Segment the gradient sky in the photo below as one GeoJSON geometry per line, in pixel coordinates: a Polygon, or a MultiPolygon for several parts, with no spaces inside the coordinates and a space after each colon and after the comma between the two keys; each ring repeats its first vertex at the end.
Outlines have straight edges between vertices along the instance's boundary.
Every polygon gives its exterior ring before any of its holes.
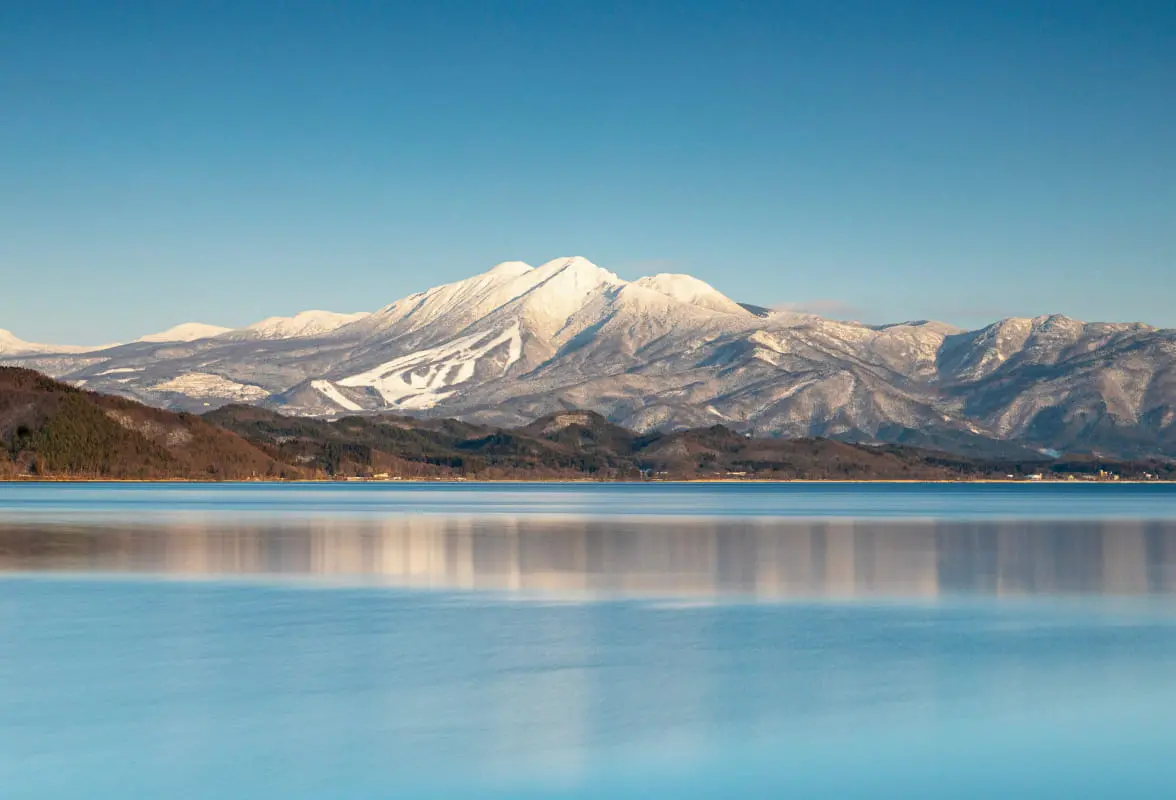
{"type": "Polygon", "coordinates": [[[235,326],[308,308],[367,311],[434,284],[468,276],[504,260],[583,255],[629,279],[657,271],[689,271],[742,302],[803,307],[875,322],[932,317],[974,327],[1002,316],[1054,313],[1176,326],[1176,3],[1071,0],[724,2],[298,2],[65,2],[0,0],[0,325],[31,341],[94,343],[121,340],[190,320],[235,326]]]}

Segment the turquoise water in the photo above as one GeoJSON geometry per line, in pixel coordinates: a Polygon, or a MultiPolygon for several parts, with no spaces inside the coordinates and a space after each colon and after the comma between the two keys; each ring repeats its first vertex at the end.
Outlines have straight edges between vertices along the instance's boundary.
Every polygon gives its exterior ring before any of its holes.
{"type": "Polygon", "coordinates": [[[0,797],[83,798],[430,797],[1169,797],[1176,776],[1168,745],[1176,734],[1176,492],[1163,486],[770,486],[252,487],[48,486],[0,485],[0,797]]]}

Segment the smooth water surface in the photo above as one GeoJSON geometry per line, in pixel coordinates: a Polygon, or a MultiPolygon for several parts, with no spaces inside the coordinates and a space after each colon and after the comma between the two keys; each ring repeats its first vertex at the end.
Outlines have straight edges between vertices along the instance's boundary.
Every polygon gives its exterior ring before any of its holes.
{"type": "Polygon", "coordinates": [[[1050,483],[653,483],[382,483],[241,483],[237,484],[133,483],[0,483],[0,513],[7,521],[26,516],[39,521],[110,518],[120,523],[141,516],[239,515],[341,518],[438,515],[451,516],[537,515],[590,517],[789,518],[1082,519],[1169,519],[1176,504],[1176,484],[1050,483]]]}
{"type": "Polygon", "coordinates": [[[0,797],[355,798],[390,797],[1169,797],[1176,776],[1167,745],[1176,735],[1176,492],[1165,486],[739,486],[182,486],[0,485],[0,797]]]}

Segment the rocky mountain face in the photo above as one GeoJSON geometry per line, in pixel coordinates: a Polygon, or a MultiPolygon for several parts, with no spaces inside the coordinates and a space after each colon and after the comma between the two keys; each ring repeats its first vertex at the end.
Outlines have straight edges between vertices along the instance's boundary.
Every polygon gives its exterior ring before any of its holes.
{"type": "Polygon", "coordinates": [[[980,455],[1017,457],[1042,450],[1092,451],[1121,456],[1176,455],[1176,332],[1137,324],[1084,323],[1061,316],[1003,320],[974,332],[926,321],[873,326],[737,303],[703,282],[686,275],[660,275],[628,282],[582,258],[561,258],[536,267],[511,261],[468,279],[415,294],[369,314],[304,313],[232,331],[186,326],[123,345],[87,352],[52,352],[32,346],[0,348],[0,362],[39,370],[71,383],[176,410],[205,411],[230,403],[256,403],[285,414],[324,416],[388,412],[428,417],[456,417],[479,424],[517,428],[547,414],[573,409],[594,410],[620,426],[645,432],[721,425],[758,436],[825,437],[864,442],[892,442],[980,455]]]}

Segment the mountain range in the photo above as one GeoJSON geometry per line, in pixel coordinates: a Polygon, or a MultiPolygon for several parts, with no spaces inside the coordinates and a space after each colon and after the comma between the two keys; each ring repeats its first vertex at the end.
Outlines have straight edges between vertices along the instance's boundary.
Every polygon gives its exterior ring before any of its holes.
{"type": "Polygon", "coordinates": [[[1176,461],[1169,459],[1112,460],[1078,456],[1066,459],[986,460],[897,445],[863,445],[823,439],[755,438],[720,425],[669,432],[637,433],[613,424],[592,411],[568,411],[547,415],[519,428],[507,429],[454,420],[378,414],[344,416],[336,419],[285,416],[259,406],[232,404],[198,415],[155,408],[121,397],[78,389],[28,369],[0,367],[0,479],[278,480],[293,479],[581,480],[748,479],[895,480],[1054,479],[1077,480],[1171,480],[1176,478],[1176,461]]]}
{"type": "Polygon", "coordinates": [[[1137,323],[1084,323],[1061,315],[1005,319],[973,331],[930,320],[871,325],[737,302],[695,277],[667,274],[627,281],[581,257],[555,259],[537,267],[509,261],[465,280],[428,289],[369,313],[307,311],[292,317],[272,317],[239,330],[189,323],[127,343],[99,348],[36,346],[0,330],[0,363],[37,370],[71,384],[174,410],[205,412],[232,403],[251,403],[288,415],[331,417],[391,413],[424,417],[452,417],[484,425],[518,428],[546,415],[572,409],[594,410],[611,422],[636,431],[673,430],[717,425],[759,437],[820,437],[867,443],[896,443],[989,457],[1017,457],[1065,452],[1090,452],[1121,457],[1176,456],[1176,332],[1137,323]]]}

